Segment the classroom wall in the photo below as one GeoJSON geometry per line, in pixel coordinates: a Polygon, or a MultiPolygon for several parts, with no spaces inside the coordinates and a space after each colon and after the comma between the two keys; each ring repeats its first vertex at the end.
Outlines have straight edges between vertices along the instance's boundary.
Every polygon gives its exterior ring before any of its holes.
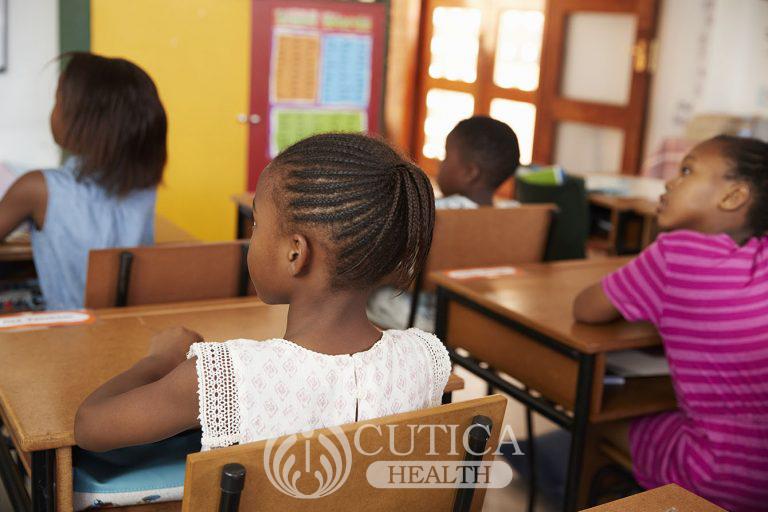
{"type": "Polygon", "coordinates": [[[652,152],[664,137],[683,136],[686,124],[693,116],[700,113],[714,113],[768,116],[768,2],[763,0],[668,0],[662,3],[658,34],[660,49],[657,68],[652,87],[645,150],[646,154],[652,152]]]}
{"type": "Polygon", "coordinates": [[[59,150],[53,141],[49,127],[49,116],[53,106],[59,64],[50,62],[58,55],[58,0],[22,0],[8,2],[8,66],[5,72],[0,73],[0,162],[6,162],[26,168],[50,167],[58,164],[60,156],[59,150]]]}
{"type": "Polygon", "coordinates": [[[157,209],[159,213],[202,240],[232,239],[235,235],[236,209],[229,196],[244,190],[246,182],[247,125],[237,121],[237,114],[248,112],[248,94],[250,66],[250,0],[132,0],[128,3],[109,0],[91,0],[91,48],[97,53],[128,58],[145,68],[155,81],[169,117],[169,159],[163,186],[159,189],[157,209]]]}

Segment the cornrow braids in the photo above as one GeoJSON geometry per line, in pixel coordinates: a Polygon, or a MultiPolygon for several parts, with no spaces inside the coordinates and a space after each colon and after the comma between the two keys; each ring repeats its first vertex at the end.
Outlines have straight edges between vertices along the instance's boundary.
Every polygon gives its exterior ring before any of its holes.
{"type": "Polygon", "coordinates": [[[736,178],[744,180],[748,182],[754,196],[748,216],[748,221],[754,234],[761,235],[768,232],[768,143],[757,139],[721,135],[714,138],[721,146],[724,156],[733,162],[736,178]]]}
{"type": "Polygon", "coordinates": [[[424,266],[431,244],[434,222],[434,199],[432,187],[425,173],[382,140],[359,134],[331,133],[312,136],[294,144],[278,155],[270,165],[270,177],[275,177],[275,202],[283,207],[288,226],[307,226],[327,228],[334,268],[332,286],[342,288],[374,286],[387,279],[397,286],[407,287],[424,266]]]}

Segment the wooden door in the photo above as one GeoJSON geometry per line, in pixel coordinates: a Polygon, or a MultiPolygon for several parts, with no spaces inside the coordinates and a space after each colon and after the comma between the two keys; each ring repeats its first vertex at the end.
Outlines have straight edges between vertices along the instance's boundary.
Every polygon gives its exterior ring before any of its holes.
{"type": "Polygon", "coordinates": [[[248,58],[250,50],[250,0],[132,0],[126,3],[107,0],[91,0],[91,50],[96,53],[129,59],[145,69],[155,82],[168,115],[168,160],[162,184],[158,189],[157,212],[201,240],[231,239],[236,231],[234,210],[230,197],[243,191],[246,180],[247,126],[238,121],[238,114],[248,112],[248,58]]]}
{"type": "Polygon", "coordinates": [[[548,2],[546,14],[545,43],[542,64],[541,88],[536,123],[535,161],[560,164],[577,171],[619,172],[636,175],[640,165],[650,79],[650,49],[655,33],[658,2],[654,0],[558,0],[548,2]]]}

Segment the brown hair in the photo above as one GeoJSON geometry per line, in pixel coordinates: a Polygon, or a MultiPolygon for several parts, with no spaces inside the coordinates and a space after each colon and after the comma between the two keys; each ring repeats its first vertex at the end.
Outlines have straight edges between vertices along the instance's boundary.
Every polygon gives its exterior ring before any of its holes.
{"type": "Polygon", "coordinates": [[[334,268],[332,286],[339,288],[368,287],[387,280],[400,287],[406,287],[423,268],[431,245],[435,213],[432,187],[425,173],[382,140],[358,134],[331,133],[312,136],[288,147],[270,163],[270,177],[275,176],[274,198],[288,226],[311,226],[327,228],[334,268]]]}
{"type": "Polygon", "coordinates": [[[57,99],[60,103],[62,128],[60,143],[64,149],[79,157],[77,181],[92,180],[112,194],[120,196],[135,190],[153,187],[160,183],[167,156],[166,142],[167,134],[166,114],[153,81],[141,68],[124,59],[102,57],[88,53],[75,52],[62,55],[65,66],[59,80],[57,99]]]}

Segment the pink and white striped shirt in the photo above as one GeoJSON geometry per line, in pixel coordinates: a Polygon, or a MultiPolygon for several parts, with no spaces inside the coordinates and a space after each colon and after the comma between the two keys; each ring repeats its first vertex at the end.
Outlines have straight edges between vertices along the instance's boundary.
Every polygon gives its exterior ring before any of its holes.
{"type": "Polygon", "coordinates": [[[614,305],[628,321],[648,320],[657,327],[663,341],[680,410],[635,420],[630,431],[630,442],[635,476],[641,485],[650,488],[673,482],[731,511],[768,510],[768,237],[754,237],[740,247],[727,234],[707,235],[690,231],[678,231],[662,235],[633,261],[604,279],[603,288],[614,305]]]}

